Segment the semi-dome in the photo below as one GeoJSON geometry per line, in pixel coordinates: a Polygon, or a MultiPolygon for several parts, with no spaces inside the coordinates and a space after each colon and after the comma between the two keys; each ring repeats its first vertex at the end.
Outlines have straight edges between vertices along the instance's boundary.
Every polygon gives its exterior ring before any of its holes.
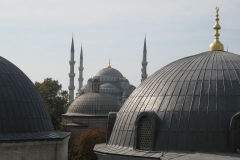
{"type": "Polygon", "coordinates": [[[100,89],[119,89],[117,87],[112,84],[108,83],[103,83],[105,84],[100,85],[100,89]]]}
{"type": "Polygon", "coordinates": [[[6,140],[38,139],[43,139],[60,137],[65,135],[58,132],[53,133],[54,129],[52,124],[51,119],[46,106],[40,94],[33,83],[31,81],[20,69],[10,62],[2,57],[0,57],[0,95],[0,140],[6,140]]]}
{"type": "Polygon", "coordinates": [[[228,151],[233,147],[234,140],[232,131],[235,125],[236,116],[240,115],[240,55],[222,51],[209,51],[184,58],[171,63],[156,72],[140,84],[128,98],[118,113],[108,144],[110,146],[119,146],[131,148],[136,148],[142,150],[158,150],[156,151],[171,150],[200,151],[228,151]]]}
{"type": "Polygon", "coordinates": [[[96,76],[100,76],[115,77],[123,77],[123,75],[117,70],[113,68],[105,68],[101,70],[96,74],[96,76]]]}
{"type": "Polygon", "coordinates": [[[69,107],[67,112],[66,115],[90,115],[88,116],[94,115],[94,116],[98,115],[103,116],[107,116],[109,112],[118,112],[120,108],[120,107],[118,104],[112,97],[102,94],[90,92],[91,93],[84,94],[75,99],[69,107]]]}

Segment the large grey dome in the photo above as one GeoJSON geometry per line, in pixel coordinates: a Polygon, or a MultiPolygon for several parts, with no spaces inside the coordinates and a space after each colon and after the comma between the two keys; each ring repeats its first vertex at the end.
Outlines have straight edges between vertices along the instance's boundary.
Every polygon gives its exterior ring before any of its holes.
{"type": "MultiPolygon", "coordinates": [[[[213,151],[228,151],[232,143],[231,137],[233,132],[229,132],[234,122],[234,115],[239,114],[240,110],[240,56],[235,54],[222,51],[209,51],[181,59],[169,64],[156,72],[148,78],[136,88],[126,101],[118,113],[108,145],[113,146],[120,146],[132,148],[137,145],[139,141],[143,142],[142,146],[147,145],[151,142],[154,149],[159,151],[166,150],[213,151]],[[147,115],[156,114],[157,123],[153,123],[154,116],[152,117],[151,124],[156,126],[155,131],[156,135],[153,137],[154,141],[143,139],[142,141],[135,137],[141,133],[136,130],[137,121],[139,115],[147,115]]],[[[150,132],[150,128],[146,129],[146,135],[150,132]]],[[[144,128],[141,132],[145,132],[144,128]]]]}
{"type": "Polygon", "coordinates": [[[101,70],[95,75],[97,76],[101,76],[116,77],[123,77],[123,75],[117,70],[113,68],[105,68],[101,70]]]}
{"type": "Polygon", "coordinates": [[[51,119],[45,104],[40,94],[37,90],[35,86],[25,74],[18,68],[13,64],[7,60],[0,56],[0,141],[22,140],[31,139],[44,139],[61,138],[67,136],[68,134],[57,132],[55,132],[52,124],[51,119]]]}
{"type": "Polygon", "coordinates": [[[112,97],[105,95],[97,93],[89,92],[91,93],[84,94],[75,99],[69,107],[67,112],[66,115],[96,115],[107,116],[109,112],[118,112],[120,108],[120,107],[118,104],[112,97]]]}

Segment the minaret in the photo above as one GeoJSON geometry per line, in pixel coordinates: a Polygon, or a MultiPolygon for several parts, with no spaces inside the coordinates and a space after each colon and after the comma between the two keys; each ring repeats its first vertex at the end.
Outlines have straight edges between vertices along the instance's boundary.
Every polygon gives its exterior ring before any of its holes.
{"type": "Polygon", "coordinates": [[[142,76],[141,82],[142,82],[146,79],[148,75],[147,74],[147,63],[148,65],[147,59],[147,55],[146,40],[146,36],[145,34],[144,45],[143,52],[142,67],[141,72],[142,70],[141,78],[142,76]]]}
{"type": "Polygon", "coordinates": [[[214,26],[213,27],[214,30],[216,30],[214,36],[215,36],[215,40],[214,41],[210,46],[210,51],[222,51],[224,50],[224,46],[223,45],[219,40],[219,36],[220,36],[219,32],[218,32],[221,28],[218,21],[219,21],[219,20],[218,16],[219,18],[218,10],[219,12],[219,7],[216,7],[215,12],[216,10],[216,16],[215,20],[216,22],[214,26]]]}
{"type": "Polygon", "coordinates": [[[74,63],[75,65],[74,56],[74,51],[75,53],[74,48],[74,44],[73,37],[72,37],[71,52],[69,64],[70,64],[70,68],[69,79],[69,88],[68,86],[69,91],[69,95],[70,97],[69,102],[72,103],[74,99],[74,88],[75,90],[74,81],[75,74],[74,71],[74,63]]]}
{"type": "Polygon", "coordinates": [[[83,79],[84,81],[83,74],[83,69],[84,71],[83,62],[83,56],[82,45],[81,47],[80,60],[79,69],[78,67],[79,71],[79,78],[78,79],[79,83],[78,96],[80,95],[82,86],[83,84],[83,79]]]}

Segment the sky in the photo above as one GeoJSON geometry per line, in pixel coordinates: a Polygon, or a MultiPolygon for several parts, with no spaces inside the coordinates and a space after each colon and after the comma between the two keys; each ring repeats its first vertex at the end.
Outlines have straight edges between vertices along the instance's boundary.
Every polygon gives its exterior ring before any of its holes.
{"type": "Polygon", "coordinates": [[[221,30],[220,31],[220,40],[223,44],[225,49],[236,54],[240,54],[240,0],[234,0],[143,0],[100,0],[43,0],[39,1],[21,0],[5,0],[0,2],[0,55],[13,63],[17,66],[30,78],[33,83],[37,81],[41,82],[46,78],[52,78],[62,84],[64,90],[68,90],[70,68],[69,63],[70,57],[71,39],[73,34],[75,49],[75,94],[78,87],[78,80],[79,72],[78,70],[81,44],[83,49],[83,63],[84,69],[83,73],[84,83],[102,69],[107,67],[109,59],[111,60],[111,66],[121,72],[129,81],[129,82],[137,87],[140,83],[141,75],[141,65],[143,50],[144,38],[146,33],[147,45],[147,59],[148,63],[147,70],[148,75],[150,75],[169,63],[184,57],[204,52],[209,50],[209,46],[213,41],[215,32],[212,27],[215,23],[215,8],[217,5],[220,9],[219,14],[221,30]]]}

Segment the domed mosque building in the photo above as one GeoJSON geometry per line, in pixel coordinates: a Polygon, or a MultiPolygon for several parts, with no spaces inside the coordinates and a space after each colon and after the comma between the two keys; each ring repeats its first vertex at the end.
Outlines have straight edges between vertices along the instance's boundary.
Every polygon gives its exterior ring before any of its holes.
{"type": "Polygon", "coordinates": [[[54,130],[48,110],[40,94],[33,83],[31,81],[20,69],[10,62],[2,57],[0,57],[0,159],[3,160],[51,160],[68,160],[68,141],[70,137],[70,133],[55,131],[54,130]]]}
{"type": "MultiPolygon", "coordinates": [[[[74,44],[72,39],[71,53],[70,66],[70,71],[69,75],[70,79],[69,92],[71,105],[69,107],[66,113],[62,115],[62,126],[65,127],[74,134],[73,138],[73,142],[75,142],[77,137],[86,130],[91,129],[107,129],[108,120],[109,118],[108,116],[110,112],[118,112],[120,108],[125,101],[135,88],[135,86],[131,85],[127,79],[116,69],[112,68],[110,64],[110,59],[108,67],[101,69],[93,78],[89,78],[86,85],[82,86],[83,82],[83,56],[82,47],[80,55],[79,76],[78,80],[79,84],[79,88],[75,100],[73,96],[75,87],[74,84],[74,76],[75,78],[74,67],[75,62],[74,59],[74,44]]],[[[146,36],[144,42],[142,69],[142,81],[147,78],[146,67],[147,66],[146,57],[147,52],[146,45],[146,36]]]]}
{"type": "MultiPolygon", "coordinates": [[[[133,91],[136,87],[134,85],[130,84],[129,80],[125,77],[124,77],[120,71],[110,66],[110,59],[107,67],[102,69],[93,77],[88,79],[87,84],[83,85],[83,69],[84,71],[83,62],[83,53],[82,48],[81,46],[79,69],[78,67],[79,73],[78,83],[79,89],[78,87],[75,99],[76,98],[84,94],[88,93],[92,91],[92,83],[93,79],[98,79],[100,84],[100,86],[99,93],[107,95],[112,97],[121,106],[133,91]]],[[[72,37],[71,54],[69,64],[70,64],[69,83],[69,90],[70,102],[71,104],[74,100],[74,92],[75,88],[74,83],[74,76],[75,78],[74,67],[75,63],[74,56],[74,42],[72,37]]],[[[147,77],[147,63],[148,65],[147,58],[146,36],[144,40],[143,54],[141,74],[141,81],[144,81],[147,77]]]]}
{"type": "Polygon", "coordinates": [[[95,145],[94,151],[97,155],[99,160],[145,160],[160,159],[165,160],[169,159],[186,160],[197,160],[201,159],[208,160],[213,160],[226,159],[231,160],[240,159],[240,61],[240,55],[224,51],[224,46],[220,43],[218,30],[220,29],[218,14],[219,9],[216,8],[215,40],[210,46],[210,51],[183,58],[167,65],[154,73],[139,85],[128,98],[118,113],[109,113],[107,143],[95,145]]]}
{"type": "Polygon", "coordinates": [[[107,68],[104,68],[99,71],[94,77],[89,79],[87,84],[82,88],[81,89],[81,93],[78,95],[81,95],[87,93],[91,90],[91,83],[93,79],[98,79],[100,83],[100,88],[99,92],[106,95],[111,96],[120,106],[124,103],[127,98],[133,91],[136,87],[130,84],[128,80],[116,69],[112,68],[109,60],[109,64],[107,68]]]}

